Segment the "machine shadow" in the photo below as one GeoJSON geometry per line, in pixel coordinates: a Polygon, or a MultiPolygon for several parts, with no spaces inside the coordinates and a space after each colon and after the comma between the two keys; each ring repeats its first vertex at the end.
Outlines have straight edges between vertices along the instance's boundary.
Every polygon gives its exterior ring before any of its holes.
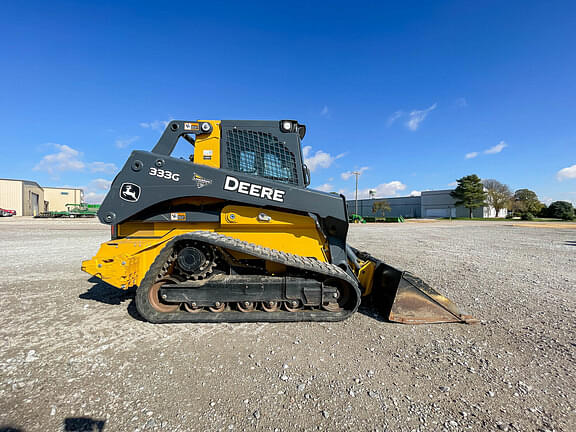
{"type": "Polygon", "coordinates": [[[17,428],[16,427],[0,425],[0,432],[24,432],[23,429],[17,428]]]}
{"type": "Polygon", "coordinates": [[[92,300],[111,305],[119,305],[125,301],[134,298],[135,294],[135,289],[122,290],[110,285],[96,277],[93,276],[87,281],[94,284],[88,291],[78,296],[81,299],[88,300],[92,300]]]}
{"type": "Polygon", "coordinates": [[[394,324],[392,321],[388,320],[381,310],[374,305],[370,304],[366,305],[361,304],[358,309],[358,313],[360,313],[379,322],[394,324]]]}
{"type": "Polygon", "coordinates": [[[72,417],[64,419],[63,431],[68,432],[103,432],[105,424],[105,420],[97,420],[87,417],[72,417]]]}
{"type": "Polygon", "coordinates": [[[110,285],[96,277],[92,276],[88,281],[94,284],[88,291],[79,295],[79,299],[91,300],[110,305],[120,305],[127,301],[130,301],[126,309],[131,317],[140,321],[145,321],[139,314],[136,308],[135,301],[135,295],[136,291],[135,286],[126,290],[122,290],[110,285]]]}

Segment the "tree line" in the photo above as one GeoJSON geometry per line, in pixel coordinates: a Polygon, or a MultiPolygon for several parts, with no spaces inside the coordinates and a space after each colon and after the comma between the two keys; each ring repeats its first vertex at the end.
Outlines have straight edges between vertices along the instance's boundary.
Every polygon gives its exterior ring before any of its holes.
{"type": "MultiPolygon", "coordinates": [[[[504,209],[508,210],[507,217],[519,217],[524,220],[531,220],[536,217],[545,218],[553,218],[567,220],[575,219],[576,212],[572,204],[566,201],[555,201],[548,206],[540,201],[537,195],[534,191],[525,188],[516,190],[513,194],[509,186],[494,179],[486,179],[482,180],[474,173],[457,180],[457,187],[451,194],[457,206],[463,206],[469,209],[469,218],[473,217],[473,209],[489,205],[495,209],[497,218],[504,209]]],[[[374,202],[372,206],[372,211],[377,217],[381,212],[383,216],[392,209],[389,203],[385,198],[374,202]]],[[[372,190],[369,197],[373,197],[372,190]]]]}
{"type": "Polygon", "coordinates": [[[566,201],[556,201],[547,206],[539,200],[536,193],[528,189],[518,189],[513,194],[508,186],[494,179],[481,180],[477,175],[473,174],[458,179],[456,189],[450,193],[457,206],[461,205],[469,209],[469,217],[472,218],[474,208],[482,207],[489,205],[495,209],[497,218],[502,210],[507,209],[508,213],[507,217],[519,217],[524,220],[531,220],[535,217],[544,217],[571,220],[575,218],[575,211],[573,205],[566,201]]]}

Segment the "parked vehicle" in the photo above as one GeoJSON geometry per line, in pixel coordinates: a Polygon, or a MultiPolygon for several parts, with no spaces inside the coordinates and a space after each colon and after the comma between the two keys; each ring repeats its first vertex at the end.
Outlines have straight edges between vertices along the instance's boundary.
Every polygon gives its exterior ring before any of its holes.
{"type": "Polygon", "coordinates": [[[0,208],[0,217],[8,217],[16,215],[16,211],[14,210],[4,209],[0,208]]]}

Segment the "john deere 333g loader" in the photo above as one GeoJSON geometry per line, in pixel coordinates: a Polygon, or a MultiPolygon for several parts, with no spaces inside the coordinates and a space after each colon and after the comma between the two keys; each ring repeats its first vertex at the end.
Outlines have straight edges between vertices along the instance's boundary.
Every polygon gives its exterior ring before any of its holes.
{"type": "Polygon", "coordinates": [[[461,314],[453,303],[416,277],[398,270],[346,244],[348,218],[344,197],[308,189],[310,174],[302,158],[301,143],[307,128],[295,121],[210,121],[171,121],[152,151],[134,151],[114,181],[98,212],[100,221],[111,226],[111,240],[102,244],[96,256],[82,263],[82,270],[120,289],[136,288],[136,306],[142,317],[151,322],[339,321],[348,317],[358,309],[361,299],[367,298],[392,321],[407,323],[472,322],[472,318],[461,314]],[[179,138],[195,146],[189,160],[170,157],[179,138]]]}

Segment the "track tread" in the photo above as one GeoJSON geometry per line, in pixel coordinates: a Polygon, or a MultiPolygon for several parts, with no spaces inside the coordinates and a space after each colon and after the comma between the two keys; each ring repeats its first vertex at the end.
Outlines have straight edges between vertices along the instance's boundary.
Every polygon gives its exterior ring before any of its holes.
{"type": "Polygon", "coordinates": [[[276,322],[299,321],[340,321],[346,319],[356,311],[360,303],[360,292],[357,280],[338,266],[312,258],[292,254],[265,247],[214,232],[202,231],[195,231],[175,237],[169,241],[158,255],[139,286],[136,293],[136,305],[139,312],[146,320],[155,323],[184,322],[276,322]],[[246,313],[232,311],[220,313],[206,313],[192,314],[182,311],[171,313],[161,313],[152,308],[148,302],[147,297],[148,289],[154,282],[163,264],[167,259],[175,242],[183,240],[197,240],[230,250],[249,254],[257,258],[275,262],[283,265],[328,277],[339,279],[348,284],[356,295],[357,301],[352,309],[336,312],[303,310],[299,312],[266,312],[258,311],[246,313]]]}

